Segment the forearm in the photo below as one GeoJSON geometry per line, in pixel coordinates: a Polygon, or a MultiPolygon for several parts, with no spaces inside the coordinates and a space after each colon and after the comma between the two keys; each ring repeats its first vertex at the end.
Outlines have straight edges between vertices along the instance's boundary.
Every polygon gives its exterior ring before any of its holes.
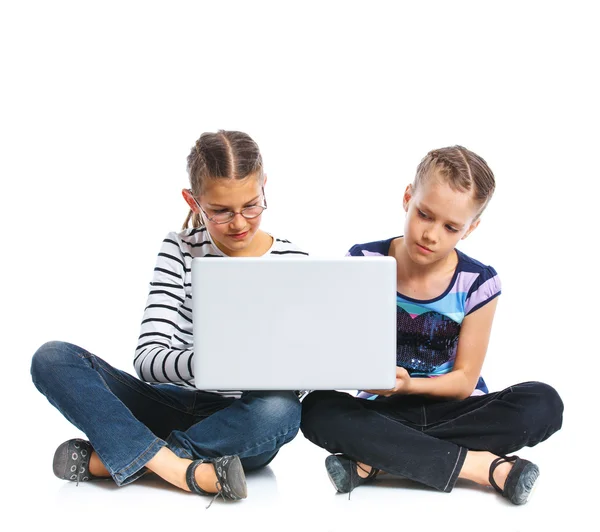
{"type": "Polygon", "coordinates": [[[454,371],[437,377],[411,378],[409,384],[402,393],[410,395],[421,395],[438,398],[453,400],[462,400],[471,395],[475,386],[463,371],[454,371]]]}

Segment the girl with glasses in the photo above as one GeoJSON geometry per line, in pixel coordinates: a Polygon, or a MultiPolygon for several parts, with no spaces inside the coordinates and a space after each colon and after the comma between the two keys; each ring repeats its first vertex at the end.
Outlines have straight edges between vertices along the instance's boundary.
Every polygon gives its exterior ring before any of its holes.
{"type": "Polygon", "coordinates": [[[479,226],[481,215],[493,195],[495,184],[494,174],[481,157],[459,145],[432,151],[420,163],[413,183],[407,186],[402,200],[406,215],[403,236],[357,245],[350,249],[349,256],[388,255],[397,260],[397,355],[396,386],[391,390],[364,390],[355,397],[346,393],[314,391],[304,399],[301,429],[309,440],[332,453],[326,460],[326,470],[337,491],[345,493],[385,472],[413,480],[444,492],[451,492],[458,478],[468,479],[484,486],[491,486],[514,504],[522,504],[527,501],[539,473],[538,467],[529,461],[509,454],[542,441],[561,428],[563,404],[554,388],[539,382],[525,382],[491,394],[480,374],[485,357],[501,285],[497,271],[454,248],[479,226]]]}
{"type": "Polygon", "coordinates": [[[216,494],[231,500],[244,499],[247,493],[244,471],[263,467],[272,460],[280,448],[296,436],[300,422],[300,402],[294,392],[205,392],[194,389],[191,294],[191,262],[194,257],[226,257],[305,254],[287,240],[276,238],[260,229],[261,216],[267,205],[264,190],[266,179],[259,147],[248,134],[235,131],[202,134],[191,150],[186,162],[191,188],[181,191],[190,210],[182,231],[169,233],[163,241],[155,266],[133,364],[139,379],[112,367],[100,358],[75,345],[61,342],[50,342],[40,347],[33,357],[31,371],[34,384],[63,415],[85,434],[88,440],[72,439],[61,444],[56,451],[53,463],[54,473],[59,478],[78,482],[111,477],[118,486],[129,484],[150,470],[180,489],[201,494],[216,494]]]}

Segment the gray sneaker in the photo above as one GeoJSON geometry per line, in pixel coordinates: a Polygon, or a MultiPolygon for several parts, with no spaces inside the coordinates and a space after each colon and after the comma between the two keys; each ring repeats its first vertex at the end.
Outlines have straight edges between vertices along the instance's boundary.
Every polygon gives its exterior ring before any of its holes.
{"type": "Polygon", "coordinates": [[[220,495],[224,500],[240,500],[247,497],[247,486],[244,471],[240,460],[237,455],[214,458],[201,459],[192,462],[188,467],[186,473],[186,482],[191,492],[206,495],[214,495],[200,488],[195,479],[195,471],[198,466],[203,463],[209,463],[213,464],[217,478],[216,487],[217,491],[207,508],[211,506],[212,502],[220,495]]]}
{"type": "Polygon", "coordinates": [[[92,480],[99,478],[91,474],[89,470],[89,462],[91,454],[93,450],[91,445],[88,441],[80,439],[73,439],[65,442],[60,445],[55,452],[53,463],[54,474],[60,479],[78,482],[92,480]]]}

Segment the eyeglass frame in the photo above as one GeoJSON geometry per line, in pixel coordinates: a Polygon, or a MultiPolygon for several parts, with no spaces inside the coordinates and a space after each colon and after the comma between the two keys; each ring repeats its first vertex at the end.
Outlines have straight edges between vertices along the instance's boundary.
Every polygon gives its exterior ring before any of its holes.
{"type": "Polygon", "coordinates": [[[216,214],[211,217],[209,217],[205,210],[201,206],[197,198],[193,196],[195,202],[198,207],[202,212],[208,221],[218,225],[222,225],[230,222],[234,220],[236,215],[239,214],[247,220],[255,219],[262,215],[262,214],[267,208],[267,203],[266,196],[264,192],[264,186],[260,188],[263,198],[264,205],[256,205],[245,207],[239,211],[224,211],[216,214]],[[258,215],[251,217],[245,216],[243,211],[247,209],[255,208],[258,207],[262,207],[262,211],[258,215]],[[226,221],[220,222],[214,221],[214,217],[220,214],[231,214],[230,218],[226,221]]]}

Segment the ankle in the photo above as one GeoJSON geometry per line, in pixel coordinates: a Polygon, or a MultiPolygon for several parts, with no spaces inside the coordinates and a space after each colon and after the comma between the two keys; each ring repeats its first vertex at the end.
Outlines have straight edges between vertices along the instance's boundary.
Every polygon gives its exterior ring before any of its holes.
{"type": "MultiPolygon", "coordinates": [[[[468,451],[462,468],[459,474],[459,478],[464,478],[485,486],[491,486],[489,479],[490,468],[492,461],[498,457],[492,453],[487,451],[468,451]]],[[[502,488],[508,475],[512,466],[510,463],[502,463],[494,470],[494,479],[498,485],[502,488]]]]}
{"type": "Polygon", "coordinates": [[[185,477],[187,468],[191,462],[191,460],[179,457],[166,447],[162,447],[155,455],[155,456],[146,463],[146,467],[151,471],[155,473],[163,479],[173,485],[186,491],[189,491],[185,477]]]}
{"type": "Polygon", "coordinates": [[[356,465],[357,470],[357,474],[362,478],[367,478],[370,473],[372,470],[372,466],[363,463],[357,462],[356,465]]]}
{"type": "MultiPolygon", "coordinates": [[[[496,483],[501,490],[504,490],[506,480],[514,464],[509,462],[505,462],[500,464],[494,469],[493,474],[493,478],[496,483]]],[[[485,485],[492,486],[489,480],[489,474],[485,485]]]]}
{"type": "Polygon", "coordinates": [[[217,493],[217,483],[218,481],[214,465],[211,463],[202,463],[195,469],[194,475],[196,482],[200,488],[209,493],[217,493]]]}
{"type": "Polygon", "coordinates": [[[89,466],[89,470],[92,475],[98,477],[109,477],[110,475],[108,471],[104,465],[99,458],[96,452],[94,451],[90,454],[89,466]]]}

